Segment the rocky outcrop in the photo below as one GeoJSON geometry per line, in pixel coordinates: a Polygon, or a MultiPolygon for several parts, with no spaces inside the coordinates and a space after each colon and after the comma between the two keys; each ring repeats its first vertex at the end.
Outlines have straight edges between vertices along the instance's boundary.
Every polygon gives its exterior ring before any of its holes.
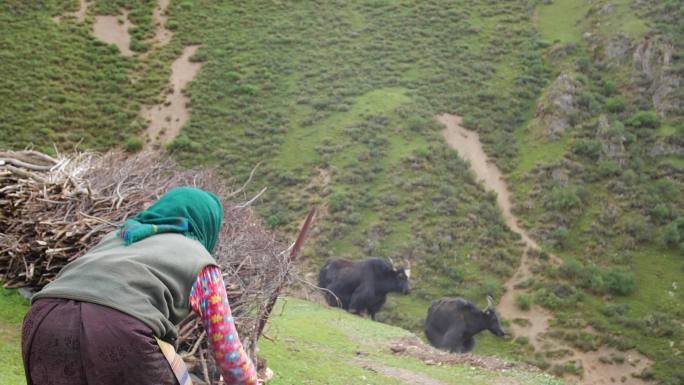
{"type": "Polygon", "coordinates": [[[601,37],[595,34],[587,33],[584,38],[593,48],[595,64],[606,67],[632,66],[631,82],[635,85],[638,93],[645,99],[650,101],[660,118],[665,118],[682,109],[684,103],[677,91],[683,84],[682,80],[673,67],[674,44],[663,36],[647,36],[636,42],[623,34],[619,34],[608,37],[601,37]]]}
{"type": "Polygon", "coordinates": [[[651,98],[654,107],[660,118],[664,118],[680,110],[683,106],[682,97],[677,95],[677,89],[682,86],[682,80],[674,70],[672,66],[672,60],[674,49],[673,44],[662,37],[645,37],[635,47],[632,57],[633,61],[632,80],[639,88],[640,94],[651,98]]]}
{"type": "Polygon", "coordinates": [[[650,157],[664,156],[673,155],[680,156],[684,156],[684,147],[680,145],[672,143],[668,143],[660,141],[654,144],[651,148],[648,153],[650,157]]]}
{"type": "Polygon", "coordinates": [[[598,39],[594,39],[595,46],[594,50],[595,62],[600,65],[610,67],[628,64],[632,55],[633,47],[633,42],[629,37],[623,34],[619,34],[602,40],[598,39]]]}
{"type": "Polygon", "coordinates": [[[626,152],[625,148],[626,138],[624,130],[619,127],[611,127],[611,126],[606,115],[600,115],[598,121],[598,126],[596,132],[596,138],[601,142],[602,155],[605,157],[618,160],[621,166],[626,158],[626,152]]]}
{"type": "Polygon", "coordinates": [[[544,127],[549,139],[559,139],[565,131],[573,125],[572,118],[577,112],[577,100],[576,96],[581,85],[571,74],[563,72],[558,77],[551,86],[539,103],[537,107],[535,117],[544,127]]]}

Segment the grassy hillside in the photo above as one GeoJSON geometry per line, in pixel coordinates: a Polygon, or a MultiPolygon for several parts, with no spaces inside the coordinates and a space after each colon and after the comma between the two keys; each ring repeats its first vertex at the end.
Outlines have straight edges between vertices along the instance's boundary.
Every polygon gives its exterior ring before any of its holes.
{"type": "MultiPolygon", "coordinates": [[[[541,36],[551,44],[546,55],[555,79],[544,91],[539,101],[535,118],[517,130],[517,140],[521,143],[520,162],[511,171],[509,181],[517,201],[516,210],[532,233],[549,250],[566,259],[565,263],[559,270],[547,269],[531,283],[534,301],[555,311],[558,322],[557,331],[572,331],[585,324],[602,332],[601,344],[622,347],[635,347],[657,362],[646,375],[662,383],[675,384],[684,381],[682,354],[684,331],[678,323],[684,316],[684,294],[680,288],[684,275],[684,250],[678,245],[684,208],[684,150],[684,124],[682,120],[682,89],[676,87],[669,93],[662,93],[662,86],[682,75],[682,25],[677,23],[684,11],[676,2],[661,1],[655,8],[628,1],[596,2],[591,4],[578,0],[539,5],[535,15],[541,36]],[[565,118],[570,122],[566,129],[554,132],[553,122],[565,118]],[[573,99],[569,106],[561,102],[559,95],[573,99]],[[661,59],[671,51],[674,59],[669,63],[661,59]]],[[[573,343],[582,346],[580,334],[573,343]]]]}
{"type": "MultiPolygon", "coordinates": [[[[416,273],[415,296],[427,300],[439,295],[461,295],[483,299],[486,293],[501,294],[501,282],[511,274],[521,250],[500,219],[493,196],[485,194],[456,153],[446,147],[432,116],[441,111],[459,112],[472,126],[481,128],[490,147],[512,165],[515,146],[511,146],[514,129],[529,113],[533,101],[511,95],[535,95],[547,77],[532,24],[533,9],[524,1],[511,1],[504,10],[496,2],[392,1],[274,3],[257,1],[246,4],[203,4],[189,9],[172,5],[172,16],[179,21],[178,35],[203,44],[199,54],[205,62],[202,72],[189,88],[194,110],[187,128],[171,146],[188,165],[200,161],[222,165],[230,174],[243,179],[256,163],[264,161],[252,190],[271,185],[261,207],[265,220],[278,231],[290,234],[310,204],[322,204],[324,208],[314,233],[315,244],[303,256],[313,269],[329,256],[389,255],[413,260],[416,273]]],[[[418,321],[406,319],[405,326],[418,321]]]]}
{"type": "MultiPolygon", "coordinates": [[[[464,126],[478,131],[490,156],[506,174],[518,215],[543,248],[567,261],[561,268],[541,268],[526,286],[529,296],[520,301],[539,304],[554,312],[553,331],[582,349],[592,349],[591,336],[565,333],[588,326],[601,333],[597,343],[625,349],[635,347],[656,363],[646,376],[666,385],[683,382],[684,318],[684,124],[682,120],[684,9],[678,1],[597,0],[513,1],[475,0],[248,1],[172,0],[167,26],[176,34],[168,46],[150,51],[152,0],[96,1],[84,23],[68,19],[56,24],[50,17],[78,8],[75,0],[48,0],[39,5],[11,0],[0,6],[0,21],[11,33],[0,34],[0,57],[4,71],[0,81],[0,147],[20,148],[31,144],[48,151],[80,144],[89,148],[119,147],[143,133],[145,123],[137,116],[141,105],[159,102],[173,61],[185,44],[202,44],[193,60],[204,62],[201,72],[187,88],[193,114],[180,136],[169,147],[185,165],[216,164],[233,180],[242,182],[256,163],[262,162],[248,194],[270,187],[258,205],[265,221],[283,236],[291,235],[311,204],[323,208],[302,257],[302,271],[315,271],[328,256],[385,256],[413,261],[413,295],[391,298],[379,319],[417,331],[430,301],[435,297],[460,295],[481,302],[488,293],[498,298],[521,257],[522,247],[503,222],[494,196],[484,191],[462,160],[444,142],[433,116],[445,111],[464,116],[464,126]],[[149,54],[125,57],[89,34],[93,14],[114,14],[125,6],[133,23],[131,50],[149,54]]],[[[477,352],[544,362],[513,341],[482,338],[477,352]]]]}
{"type": "Polygon", "coordinates": [[[21,323],[24,315],[28,309],[28,302],[21,297],[15,290],[9,290],[0,287],[0,383],[6,385],[21,385],[25,384],[24,373],[21,355],[21,323]]]}
{"type": "Polygon", "coordinates": [[[537,384],[561,384],[552,377],[520,368],[496,370],[467,362],[456,365],[428,363],[417,357],[394,354],[389,346],[401,346],[400,342],[414,337],[411,333],[399,328],[360,318],[341,311],[293,298],[285,298],[280,300],[274,312],[275,316],[269,324],[267,333],[274,341],[262,340],[259,346],[260,352],[274,372],[273,384],[341,384],[358,383],[381,384],[415,383],[436,384],[497,384],[502,383],[537,384]]]}
{"type": "MultiPolygon", "coordinates": [[[[283,298],[274,309],[275,316],[266,330],[270,340],[262,339],[259,345],[259,355],[264,358],[275,374],[270,384],[319,384],[342,385],[351,383],[384,384],[413,383],[417,380],[433,384],[498,384],[505,380],[524,385],[555,385],[561,383],[548,376],[521,368],[499,370],[467,363],[452,365],[430,365],[416,357],[393,354],[389,347],[394,342],[413,337],[410,333],[402,329],[367,320],[295,298],[283,298]]],[[[25,302],[13,291],[4,290],[0,294],[0,306],[2,317],[0,321],[0,382],[4,385],[25,385],[19,345],[21,319],[27,308],[25,302]]]]}

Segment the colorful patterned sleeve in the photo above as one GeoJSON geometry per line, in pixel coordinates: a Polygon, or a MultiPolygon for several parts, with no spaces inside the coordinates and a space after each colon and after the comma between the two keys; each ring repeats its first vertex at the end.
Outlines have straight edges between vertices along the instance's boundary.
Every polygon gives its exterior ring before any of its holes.
{"type": "Polygon", "coordinates": [[[252,362],[245,352],[236,330],[229,305],[221,272],[217,266],[207,266],[201,271],[192,287],[189,300],[192,310],[200,316],[211,342],[215,360],[223,375],[226,384],[245,385],[257,385],[257,379],[256,371],[252,362]]]}

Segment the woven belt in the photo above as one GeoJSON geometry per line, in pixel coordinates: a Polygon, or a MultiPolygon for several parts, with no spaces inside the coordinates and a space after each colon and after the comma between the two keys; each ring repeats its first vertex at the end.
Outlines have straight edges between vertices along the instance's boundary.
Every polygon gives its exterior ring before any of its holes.
{"type": "Polygon", "coordinates": [[[174,346],[155,337],[156,340],[160,348],[162,353],[165,357],[169,363],[174,374],[178,381],[179,385],[193,385],[187,368],[184,362],[181,357],[175,350],[174,346]]]}

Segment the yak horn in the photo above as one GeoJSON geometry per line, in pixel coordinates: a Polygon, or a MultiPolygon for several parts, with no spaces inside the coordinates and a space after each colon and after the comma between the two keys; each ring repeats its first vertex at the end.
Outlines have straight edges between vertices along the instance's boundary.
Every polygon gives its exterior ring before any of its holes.
{"type": "Polygon", "coordinates": [[[411,263],[409,259],[404,259],[405,265],[406,266],[404,269],[405,273],[408,279],[411,275],[411,263]]]}
{"type": "Polygon", "coordinates": [[[388,259],[393,268],[395,267],[395,265],[393,259],[390,257],[388,257],[388,259]]]}
{"type": "Polygon", "coordinates": [[[493,303],[493,299],[489,294],[486,299],[487,299],[487,304],[488,308],[489,308],[493,309],[494,307],[493,303]]]}

